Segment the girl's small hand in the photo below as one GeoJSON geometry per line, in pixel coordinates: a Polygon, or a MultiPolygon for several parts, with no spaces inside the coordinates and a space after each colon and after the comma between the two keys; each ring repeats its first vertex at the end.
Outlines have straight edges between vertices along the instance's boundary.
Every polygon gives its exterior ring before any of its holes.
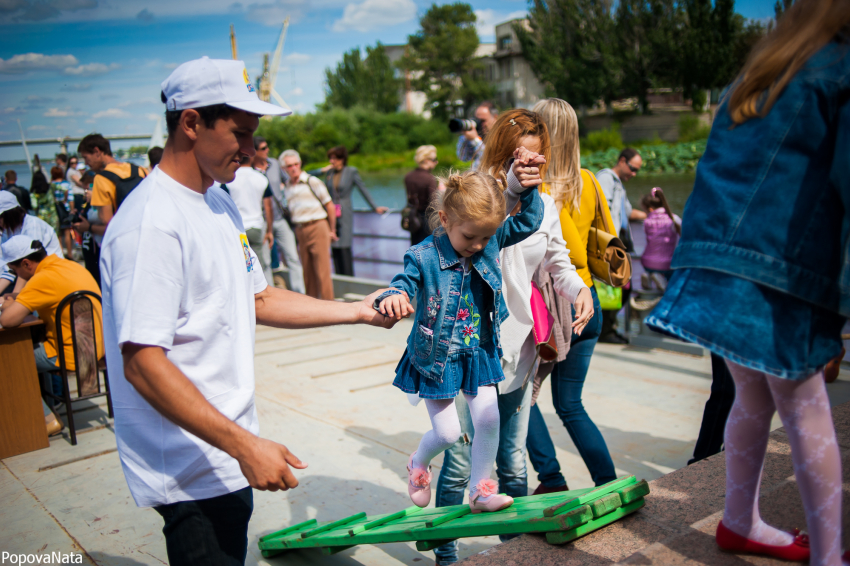
{"type": "Polygon", "coordinates": [[[573,332],[579,336],[594,314],[593,299],[589,288],[586,287],[579,292],[574,305],[575,309],[575,319],[572,325],[573,332]]]}
{"type": "Polygon", "coordinates": [[[522,186],[526,189],[540,185],[542,182],[539,171],[539,166],[546,162],[544,157],[523,147],[515,149],[514,155],[513,170],[515,176],[522,186]]]}
{"type": "Polygon", "coordinates": [[[400,294],[396,294],[388,297],[383,300],[380,305],[380,312],[386,316],[400,320],[415,312],[406,295],[400,294]]]}

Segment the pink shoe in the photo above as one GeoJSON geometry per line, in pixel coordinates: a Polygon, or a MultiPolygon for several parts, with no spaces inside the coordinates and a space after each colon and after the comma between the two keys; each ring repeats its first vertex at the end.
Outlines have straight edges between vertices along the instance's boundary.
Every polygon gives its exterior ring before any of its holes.
{"type": "Polygon", "coordinates": [[[408,487],[409,496],[414,504],[421,508],[427,507],[431,498],[431,489],[430,485],[432,480],[431,466],[426,470],[419,468],[413,468],[413,459],[415,452],[409,457],[409,462],[407,467],[409,480],[408,487]]]}
{"type": "Polygon", "coordinates": [[[512,505],[514,501],[512,497],[506,495],[498,494],[498,485],[493,479],[483,479],[476,486],[472,488],[470,495],[470,503],[471,513],[490,512],[498,511],[506,508],[512,505]]]}

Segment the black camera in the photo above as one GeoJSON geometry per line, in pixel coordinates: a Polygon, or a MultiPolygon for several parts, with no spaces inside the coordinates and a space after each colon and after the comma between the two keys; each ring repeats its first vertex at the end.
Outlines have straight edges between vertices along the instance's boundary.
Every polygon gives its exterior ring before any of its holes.
{"type": "Polygon", "coordinates": [[[448,128],[453,133],[458,133],[473,130],[471,129],[476,129],[480,135],[482,122],[478,119],[473,117],[468,119],[453,118],[449,120],[448,128]]]}

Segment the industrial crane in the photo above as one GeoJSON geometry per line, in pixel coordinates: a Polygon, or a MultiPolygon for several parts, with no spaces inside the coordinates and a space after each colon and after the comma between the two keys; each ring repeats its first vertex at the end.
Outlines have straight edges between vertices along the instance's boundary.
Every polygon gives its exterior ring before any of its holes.
{"type": "MultiPolygon", "coordinates": [[[[282,29],[270,65],[269,62],[269,53],[264,54],[262,75],[258,78],[258,94],[260,99],[267,102],[272,98],[283,108],[290,109],[281,95],[275,90],[275,86],[290,19],[288,16],[283,22],[282,29]]],[[[230,40],[233,60],[237,59],[237,53],[236,38],[233,25],[230,25],[230,40]]]]}

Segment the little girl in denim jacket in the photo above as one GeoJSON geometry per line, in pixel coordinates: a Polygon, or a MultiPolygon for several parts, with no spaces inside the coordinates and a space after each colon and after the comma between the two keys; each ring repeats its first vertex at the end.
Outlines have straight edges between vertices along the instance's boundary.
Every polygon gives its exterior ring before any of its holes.
{"type": "Polygon", "coordinates": [[[413,328],[406,350],[396,369],[395,386],[408,393],[418,393],[425,401],[433,429],[424,435],[418,448],[408,459],[409,495],[418,507],[427,507],[431,497],[430,461],[458,440],[461,430],[453,399],[462,391],[468,403],[476,433],[473,441],[469,504],[473,512],[496,511],[510,506],[514,499],[497,493],[497,485],[490,477],[499,443],[499,415],[495,384],[505,379],[501,365],[500,324],[509,315],[502,294],[502,279],[499,255],[500,249],[519,243],[539,229],[544,209],[537,191],[527,189],[540,183],[538,165],[545,162],[544,157],[520,147],[507,177],[501,183],[489,175],[475,171],[451,175],[444,182],[446,190],[432,217],[432,226],[438,223],[442,227],[422,242],[410,248],[404,256],[404,271],[392,280],[390,289],[375,300],[375,307],[387,316],[405,316],[414,312],[409,300],[418,299],[413,328]],[[518,199],[521,203],[521,213],[505,218],[518,199]]]}

